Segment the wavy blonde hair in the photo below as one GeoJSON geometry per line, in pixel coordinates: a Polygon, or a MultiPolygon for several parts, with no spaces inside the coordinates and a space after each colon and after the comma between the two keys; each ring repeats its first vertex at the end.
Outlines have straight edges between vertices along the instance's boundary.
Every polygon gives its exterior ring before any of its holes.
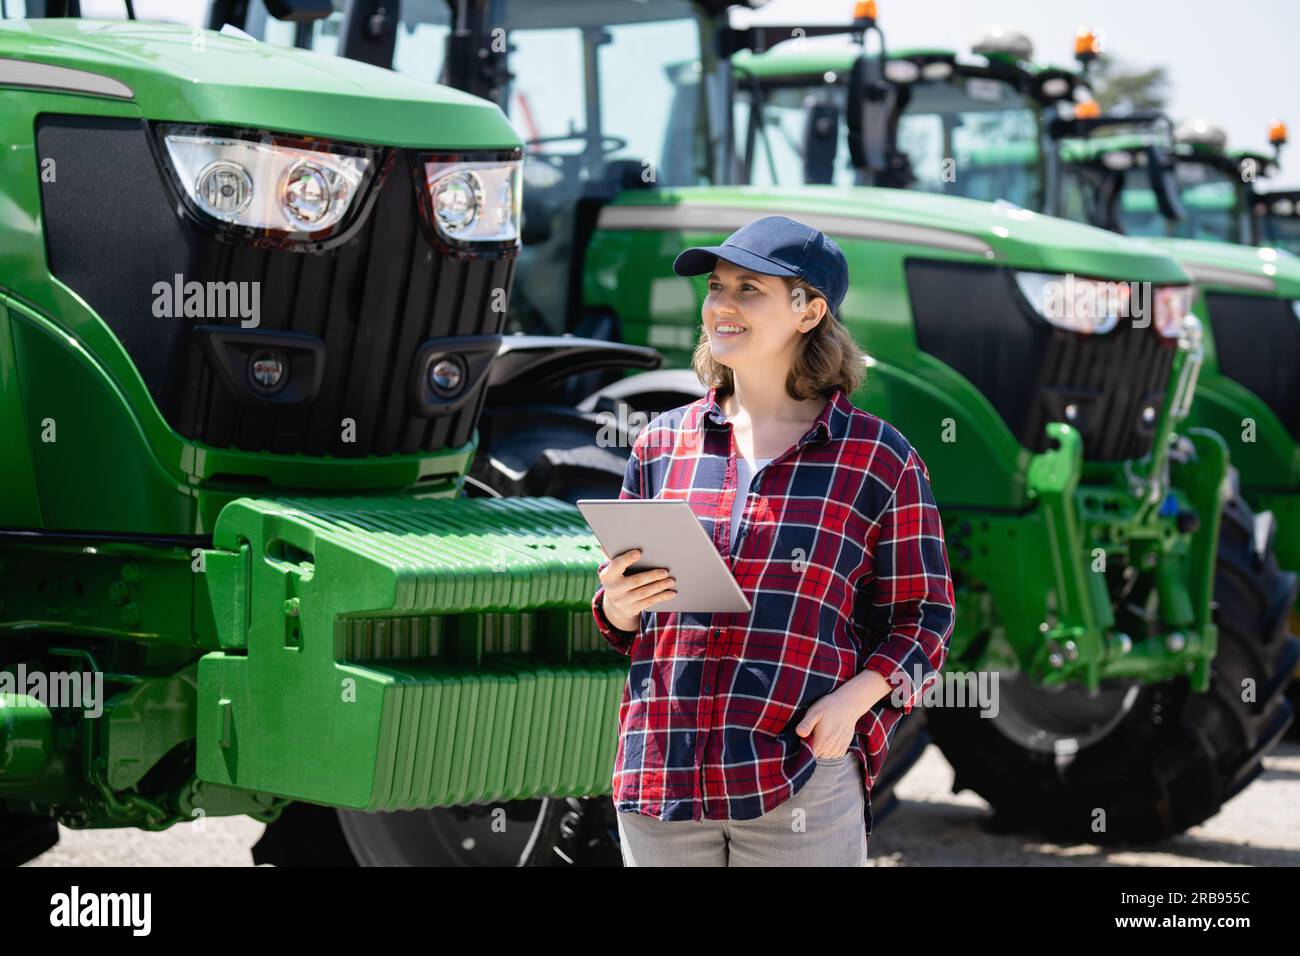
{"type": "MultiPolygon", "coordinates": [[[[809,332],[800,334],[801,342],[786,380],[786,392],[796,400],[830,396],[838,385],[850,398],[864,381],[866,376],[865,355],[843,324],[835,317],[825,296],[801,277],[783,277],[792,299],[801,290],[808,303],[816,297],[826,302],[826,312],[821,321],[809,332]]],[[[705,325],[701,324],[699,337],[692,356],[692,366],[703,386],[717,388],[719,398],[734,392],[734,375],[732,369],[713,358],[705,325]]]]}

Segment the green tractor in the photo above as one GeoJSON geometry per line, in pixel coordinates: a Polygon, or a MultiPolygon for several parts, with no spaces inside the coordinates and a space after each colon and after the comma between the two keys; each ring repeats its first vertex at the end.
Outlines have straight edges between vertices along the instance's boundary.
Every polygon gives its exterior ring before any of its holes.
{"type": "MultiPolygon", "coordinates": [[[[1255,232],[1254,239],[1256,244],[1283,250],[1300,256],[1300,190],[1266,189],[1255,189],[1252,215],[1255,232]]],[[[1269,139],[1274,149],[1275,156],[1287,142],[1288,132],[1286,124],[1276,119],[1270,126],[1269,139]]]]}
{"type": "MultiPolygon", "coordinates": [[[[1161,113],[1100,116],[1083,72],[1033,64],[1029,39],[1010,31],[990,31],[968,55],[934,48],[890,52],[882,72],[893,85],[895,153],[876,181],[934,193],[1007,203],[1149,238],[1175,257],[1196,283],[1194,311],[1204,324],[1206,358],[1186,425],[1210,428],[1228,442],[1233,463],[1215,588],[1221,626],[1261,634],[1257,667],[1300,675],[1290,630],[1300,561],[1300,452],[1296,444],[1300,397],[1293,361],[1261,362],[1255,343],[1265,338],[1284,351],[1300,341],[1300,261],[1283,252],[1231,244],[1252,241],[1251,206],[1255,181],[1272,174],[1276,157],[1241,151],[1229,154],[1215,129],[1195,120],[1176,129],[1161,113]]],[[[769,52],[738,62],[750,133],[749,181],[847,183],[861,178],[844,112],[854,54],[849,48],[812,50],[807,40],[788,40],[769,52]]],[[[1089,396],[1072,410],[1086,419],[1098,396],[1089,396]]],[[[1279,147],[1286,133],[1276,125],[1269,138],[1279,147]]],[[[1299,683],[1291,683],[1291,698],[1300,705],[1299,683]]]]}
{"type": "MultiPolygon", "coordinates": [[[[922,450],[940,502],[961,605],[948,670],[952,675],[998,674],[997,714],[957,707],[924,708],[930,732],[956,770],[956,787],[976,789],[1005,820],[1090,840],[1157,839],[1203,821],[1252,780],[1294,714],[1281,691],[1300,651],[1294,637],[1268,628],[1257,605],[1212,607],[1230,547],[1251,548],[1220,529],[1220,509],[1230,493],[1225,442],[1212,431],[1183,427],[1203,354],[1198,322],[1185,320],[1189,278],[1170,255],[1146,243],[1031,212],[1021,206],[889,188],[906,178],[902,96],[882,57],[852,52],[839,69],[819,72],[817,94],[830,93],[827,111],[812,116],[800,97],[798,122],[788,134],[744,117],[765,89],[756,54],[789,27],[730,28],[724,3],[545,2],[461,3],[346,4],[331,32],[298,31],[294,41],[432,77],[500,103],[525,138],[523,249],[506,327],[523,332],[579,335],[650,346],[665,355],[667,369],[591,371],[593,391],[567,410],[486,401],[483,451],[484,484],[556,473],[557,461],[603,467],[600,427],[647,418],[701,394],[688,365],[699,336],[699,286],[672,273],[670,260],[683,246],[714,242],[759,214],[785,213],[824,229],[843,246],[855,278],[842,317],[871,353],[867,381],[854,403],[893,422],[922,450]],[[1096,296],[1118,285],[1147,300],[1147,311],[1107,308],[1105,334],[1065,322],[1045,304],[1052,289],[1076,281],[1096,296]],[[818,142],[799,156],[794,180],[762,182],[754,172],[792,139],[818,142]],[[836,168],[852,170],[849,182],[806,175],[836,168]],[[844,163],[826,157],[844,128],[844,163]],[[369,33],[353,42],[353,24],[365,22],[369,33]]],[[[977,59],[985,96],[1009,90],[1034,136],[1060,79],[1072,90],[1069,71],[1035,75],[1031,92],[1003,78],[1030,76],[1013,57],[992,53],[977,59]]],[[[894,778],[907,768],[896,737],[888,755],[894,778]]],[[[877,25],[863,19],[852,32],[879,40],[877,25]]],[[[900,735],[921,731],[915,716],[899,723],[900,735]]],[[[927,58],[916,75],[935,78],[940,70],[927,58]]],[[[609,488],[623,469],[612,462],[609,488]]]]}
{"type": "MultiPolygon", "coordinates": [[[[1062,171],[1060,203],[1085,214],[1092,223],[1131,235],[1246,246],[1267,246],[1257,211],[1261,181],[1277,173],[1277,158],[1257,151],[1228,148],[1225,131],[1212,122],[1194,117],[1175,125],[1161,113],[1103,114],[1086,103],[1091,116],[1061,123],[1057,130],[1062,171]]],[[[1278,149],[1284,140],[1284,130],[1276,124],[1270,132],[1278,149]]]]}
{"type": "Polygon", "coordinates": [[[504,341],[503,326],[519,255],[521,139],[493,103],[371,66],[178,25],[69,19],[77,4],[47,4],[44,18],[0,21],[0,87],[4,87],[0,271],[0,861],[18,864],[47,850],[65,827],[157,829],[242,814],[271,824],[260,857],[281,862],[484,863],[618,862],[617,848],[594,817],[579,818],[574,803],[609,790],[626,662],[600,638],[589,608],[601,552],[575,507],[553,497],[518,497],[469,482],[486,391],[524,378],[535,391],[563,369],[589,366],[594,349],[652,369],[661,360],[650,348],[556,337],[504,341]]]}
{"type": "MultiPolygon", "coordinates": [[[[567,497],[620,465],[637,422],[596,413],[629,394],[643,413],[693,395],[658,368],[658,350],[682,360],[698,319],[694,286],[667,269],[673,253],[773,208],[809,220],[841,239],[859,282],[844,311],[874,354],[868,385],[854,400],[897,423],[922,449],[941,491],[964,602],[955,669],[1007,674],[997,718],[933,709],[962,781],[985,779],[988,763],[1018,787],[991,800],[999,811],[1094,839],[1160,837],[1204,820],[1250,780],[1290,713],[1252,657],[1261,635],[1215,627],[1209,604],[1226,455],[1217,435],[1191,429],[1172,442],[1200,365],[1194,327],[1166,310],[1159,340],[1126,328],[1123,349],[1043,323],[1023,276],[1080,273],[1177,289],[1187,277],[1170,258],[1098,230],[971,203],[886,190],[754,189],[736,185],[729,53],[754,36],[726,27],[725,4],[531,3],[494,22],[485,2],[443,6],[351,4],[335,19],[311,21],[307,4],[275,3],[260,11],[297,46],[321,45],[381,65],[407,63],[532,116],[528,149],[490,103],[393,73],[230,35],[151,24],[54,19],[5,21],[0,28],[8,100],[0,274],[0,408],[7,456],[0,519],[0,854],[14,862],[39,854],[65,826],[159,828],[232,813],[269,821],[258,855],[264,862],[616,863],[607,789],[626,665],[599,640],[589,610],[597,548],[567,497]],[[1138,400],[1118,389],[1106,434],[1058,422],[1050,404],[1074,367],[1123,361],[1151,387],[1138,400]],[[932,295],[980,292],[1020,334],[985,337],[972,365],[950,341],[967,333],[932,295]],[[1015,407],[997,387],[1029,369],[1059,373],[1015,407]],[[692,113],[672,109],[682,81],[667,61],[697,50],[692,113]],[[582,111],[568,115],[551,95],[570,80],[582,111]],[[47,692],[55,681],[98,690],[79,700],[47,692]],[[1248,704],[1238,692],[1243,678],[1260,685],[1248,704]]],[[[69,1],[27,13],[75,14],[69,1]]]]}
{"type": "MultiPolygon", "coordinates": [[[[1287,608],[1288,578],[1300,572],[1300,371],[1300,258],[1267,243],[1266,232],[1283,219],[1284,205],[1261,194],[1258,183],[1276,172],[1277,151],[1285,141],[1285,127],[1275,123],[1269,133],[1275,154],[1228,149],[1224,131],[1203,119],[1187,120],[1175,126],[1162,116],[1098,114],[1059,122],[1056,127],[1060,213],[1129,235],[1148,237],[1174,254],[1198,286],[1194,310],[1207,328],[1206,360],[1188,421],[1218,432],[1229,443],[1233,481],[1256,514],[1231,506],[1226,515],[1241,540],[1255,540],[1254,555],[1239,566],[1233,600],[1252,599],[1269,609],[1265,620],[1280,625],[1287,608]]],[[[1300,670],[1297,666],[1289,691],[1293,704],[1300,707],[1300,670]]],[[[1300,736],[1300,725],[1292,725],[1292,736],[1300,736]]],[[[1292,629],[1300,618],[1291,610],[1292,629]]]]}

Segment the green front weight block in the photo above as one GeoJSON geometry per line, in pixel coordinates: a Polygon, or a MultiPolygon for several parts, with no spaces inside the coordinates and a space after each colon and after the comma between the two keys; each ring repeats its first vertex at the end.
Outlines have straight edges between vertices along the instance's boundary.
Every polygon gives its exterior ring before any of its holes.
{"type": "Polygon", "coordinates": [[[205,781],[318,803],[363,810],[393,810],[609,791],[617,736],[617,715],[628,663],[599,638],[589,609],[602,552],[576,508],[557,499],[466,499],[357,498],[338,500],[236,500],[222,511],[204,564],[222,650],[201,657],[198,668],[197,775],[205,781]]]}

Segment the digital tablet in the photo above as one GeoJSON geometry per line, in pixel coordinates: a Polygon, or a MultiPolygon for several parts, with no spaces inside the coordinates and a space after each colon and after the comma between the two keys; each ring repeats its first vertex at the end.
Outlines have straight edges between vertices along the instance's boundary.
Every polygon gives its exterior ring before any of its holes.
{"type": "Polygon", "coordinates": [[[630,549],[641,549],[641,557],[630,566],[627,573],[666,567],[675,581],[676,596],[646,608],[652,611],[678,611],[692,613],[749,611],[752,606],[689,504],[682,500],[644,499],[579,499],[576,504],[610,559],[630,549]]]}

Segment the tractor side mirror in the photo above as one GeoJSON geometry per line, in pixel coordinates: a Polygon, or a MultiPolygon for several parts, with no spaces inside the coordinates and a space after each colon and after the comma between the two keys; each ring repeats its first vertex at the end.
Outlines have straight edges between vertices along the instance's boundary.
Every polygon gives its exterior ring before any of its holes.
{"type": "Polygon", "coordinates": [[[847,102],[848,135],[851,159],[855,167],[868,173],[873,180],[888,169],[888,126],[889,122],[888,99],[889,87],[883,76],[883,56],[869,55],[864,51],[854,63],[849,80],[847,102]]]}
{"type": "Polygon", "coordinates": [[[340,32],[340,54],[346,58],[386,68],[391,68],[397,41],[399,14],[391,0],[349,0],[340,32]]]}
{"type": "Polygon", "coordinates": [[[1168,221],[1178,221],[1184,218],[1184,212],[1180,198],[1174,163],[1166,150],[1157,144],[1152,144],[1145,149],[1147,162],[1146,166],[1151,187],[1161,214],[1168,221]]]}
{"type": "Polygon", "coordinates": [[[1119,210],[1127,173],[1123,170],[1111,170],[1099,180],[1095,196],[1091,201],[1088,219],[1090,223],[1106,230],[1122,232],[1119,210]]]}
{"type": "Polygon", "coordinates": [[[805,112],[805,122],[803,134],[803,150],[804,182],[810,184],[831,184],[834,180],[835,165],[840,125],[840,110],[835,103],[824,102],[812,104],[805,112]]]}
{"type": "Polygon", "coordinates": [[[869,56],[864,51],[853,64],[853,72],[849,74],[849,155],[857,168],[873,172],[885,167],[885,139],[888,117],[884,110],[884,71],[879,57],[869,56]]]}

